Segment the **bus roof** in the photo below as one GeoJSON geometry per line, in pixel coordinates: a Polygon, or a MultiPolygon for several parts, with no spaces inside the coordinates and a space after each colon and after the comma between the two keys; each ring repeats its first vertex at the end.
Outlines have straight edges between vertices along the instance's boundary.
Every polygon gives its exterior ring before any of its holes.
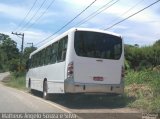
{"type": "Polygon", "coordinates": [[[65,36],[71,32],[78,31],[88,31],[99,32],[113,35],[119,37],[121,37],[121,35],[115,33],[102,30],[98,29],[88,28],[72,28],[67,31],[56,37],[45,44],[40,47],[36,50],[31,53],[30,56],[30,57],[36,53],[40,51],[51,44],[57,41],[65,36]]]}

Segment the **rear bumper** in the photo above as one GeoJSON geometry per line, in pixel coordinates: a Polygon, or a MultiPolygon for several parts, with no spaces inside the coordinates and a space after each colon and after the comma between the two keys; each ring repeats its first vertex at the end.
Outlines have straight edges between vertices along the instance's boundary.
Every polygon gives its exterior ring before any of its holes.
{"type": "Polygon", "coordinates": [[[110,93],[119,94],[123,94],[124,92],[124,83],[122,82],[119,84],[90,84],[76,83],[72,80],[74,79],[67,79],[66,81],[65,79],[64,88],[65,93],[110,93]]]}

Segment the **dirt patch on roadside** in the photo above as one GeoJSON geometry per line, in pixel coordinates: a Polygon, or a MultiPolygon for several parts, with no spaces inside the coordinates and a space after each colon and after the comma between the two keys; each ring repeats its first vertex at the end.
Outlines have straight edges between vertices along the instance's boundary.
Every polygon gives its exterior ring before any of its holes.
{"type": "Polygon", "coordinates": [[[8,82],[11,78],[11,76],[9,72],[4,72],[6,73],[0,73],[0,81],[4,82],[8,82]]]}
{"type": "Polygon", "coordinates": [[[5,83],[6,82],[10,81],[11,77],[10,75],[5,77],[4,77],[2,81],[3,82],[5,83]]]}
{"type": "Polygon", "coordinates": [[[136,97],[136,98],[140,96],[141,95],[142,95],[146,97],[153,97],[153,93],[152,90],[148,85],[144,84],[134,84],[127,86],[125,89],[125,90],[130,97],[136,97]]]}

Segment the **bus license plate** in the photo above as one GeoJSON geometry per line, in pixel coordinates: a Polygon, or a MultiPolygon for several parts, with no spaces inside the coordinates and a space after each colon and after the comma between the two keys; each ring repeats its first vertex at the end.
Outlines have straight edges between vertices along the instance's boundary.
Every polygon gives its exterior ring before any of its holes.
{"type": "Polygon", "coordinates": [[[96,81],[103,81],[104,80],[103,77],[93,77],[93,80],[96,81]]]}

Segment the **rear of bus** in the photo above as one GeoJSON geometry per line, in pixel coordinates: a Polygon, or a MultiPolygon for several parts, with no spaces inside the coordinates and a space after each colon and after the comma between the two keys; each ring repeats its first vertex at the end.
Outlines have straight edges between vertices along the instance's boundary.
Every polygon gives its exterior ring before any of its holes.
{"type": "Polygon", "coordinates": [[[108,33],[104,31],[96,30],[75,29],[73,33],[72,32],[72,37],[70,42],[70,46],[68,49],[66,64],[66,77],[64,89],[66,93],[106,93],[123,94],[124,90],[124,80],[123,82],[124,74],[124,57],[123,42],[121,36],[112,33],[108,33]]]}

